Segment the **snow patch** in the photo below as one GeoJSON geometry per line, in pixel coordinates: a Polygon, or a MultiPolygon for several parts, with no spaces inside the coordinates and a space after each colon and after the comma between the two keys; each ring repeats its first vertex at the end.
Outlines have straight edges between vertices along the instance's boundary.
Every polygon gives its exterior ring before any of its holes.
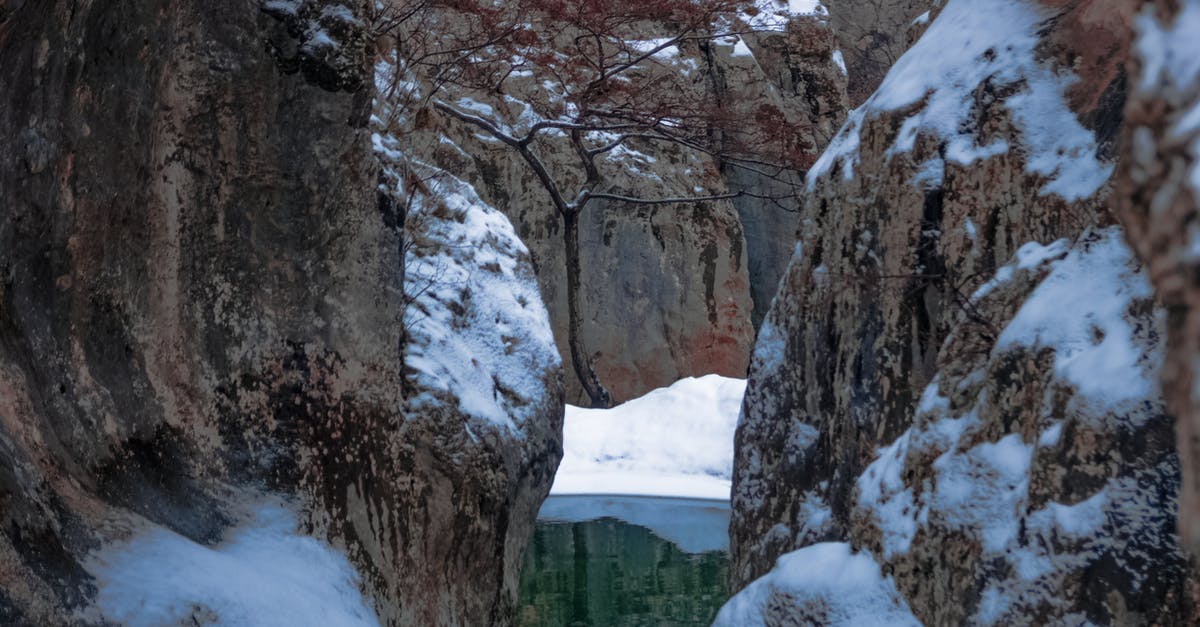
{"type": "MultiPolygon", "coordinates": [[[[1141,91],[1157,92],[1165,88],[1181,95],[1194,95],[1200,88],[1197,84],[1200,79],[1200,39],[1196,38],[1200,30],[1200,2],[1192,0],[1183,2],[1173,25],[1165,28],[1155,17],[1153,6],[1147,6],[1137,20],[1138,37],[1135,46],[1143,62],[1142,78],[1140,86],[1141,91]]],[[[1200,129],[1200,102],[1196,102],[1190,109],[1179,116],[1171,130],[1172,137],[1185,142],[1200,129]]],[[[1190,171],[1190,184],[1194,198],[1200,198],[1200,134],[1191,139],[1190,149],[1194,162],[1190,171]]],[[[1198,242],[1197,234],[1192,234],[1192,242],[1198,242]]]]}
{"type": "Polygon", "coordinates": [[[909,551],[917,526],[915,505],[912,491],[906,488],[901,478],[905,457],[909,448],[910,430],[890,445],[880,450],[877,458],[858,479],[858,504],[874,513],[883,538],[882,546],[884,559],[909,551]]]}
{"type": "Polygon", "coordinates": [[[824,18],[828,17],[828,10],[817,0],[755,0],[753,4],[754,11],[750,12],[743,11],[739,17],[751,28],[758,31],[784,31],[792,20],[803,17],[811,17],[824,18]]]}
{"type": "Polygon", "coordinates": [[[983,284],[972,294],[971,301],[977,301],[984,297],[996,288],[1012,279],[1017,270],[1031,270],[1042,264],[1057,261],[1066,255],[1069,249],[1069,242],[1065,239],[1060,239],[1048,245],[1043,245],[1037,242],[1028,242],[1019,248],[1014,261],[998,269],[994,277],[983,284]]]}
{"type": "Polygon", "coordinates": [[[627,43],[631,49],[639,53],[644,54],[653,52],[653,56],[664,60],[679,56],[680,50],[677,45],[664,45],[671,41],[671,38],[656,38],[645,40],[630,40],[627,43]]]}
{"type": "Polygon", "coordinates": [[[805,616],[831,627],[903,627],[920,625],[896,590],[892,578],[883,576],[878,565],[868,553],[853,553],[849,544],[828,542],[811,545],[780,557],[772,571],[752,583],[726,603],[715,620],[714,627],[738,627],[766,624],[764,612],[773,597],[780,597],[800,608],[813,608],[805,616]]]}
{"type": "MultiPolygon", "coordinates": [[[[761,372],[774,372],[784,365],[785,357],[785,338],[771,322],[769,317],[762,322],[753,350],[752,359],[756,364],[755,369],[761,372]]],[[[800,248],[797,244],[796,256],[800,254],[800,248]]]]}
{"type": "Polygon", "coordinates": [[[831,54],[831,59],[844,77],[849,74],[845,63],[843,52],[839,49],[835,49],[831,54]]]}
{"type": "Polygon", "coordinates": [[[937,158],[928,160],[922,164],[913,176],[910,183],[919,190],[927,191],[939,188],[943,185],[945,170],[945,161],[940,158],[937,158]]]}
{"type": "MultiPolygon", "coordinates": [[[[482,201],[470,185],[444,171],[407,156],[381,119],[392,115],[390,102],[377,103],[372,144],[385,175],[380,191],[409,204],[407,220],[410,245],[406,247],[404,291],[408,302],[402,317],[409,334],[405,358],[406,371],[417,392],[407,400],[410,409],[437,411],[451,399],[468,418],[516,433],[526,421],[537,416],[548,393],[545,385],[561,362],[531,265],[528,251],[505,216],[482,201]],[[409,187],[410,180],[423,182],[409,187]]],[[[397,79],[395,63],[384,61],[376,65],[376,83],[397,79]]],[[[458,105],[477,109],[488,105],[462,100],[458,105]]],[[[444,136],[441,142],[454,150],[462,150],[444,136]]]]}
{"type": "Polygon", "coordinates": [[[943,526],[977,537],[982,543],[985,554],[1000,553],[1016,539],[1018,515],[1027,495],[1029,465],[1032,458],[1032,448],[1022,442],[1019,434],[1008,434],[996,442],[984,442],[963,453],[952,451],[945,453],[935,461],[936,479],[930,506],[939,514],[938,519],[943,526]]]}
{"type": "Polygon", "coordinates": [[[405,292],[412,301],[403,317],[410,334],[405,363],[421,392],[408,400],[411,407],[437,409],[443,402],[437,393],[445,393],[456,399],[465,414],[499,427],[519,427],[538,413],[541,400],[548,394],[545,385],[549,373],[561,364],[534,276],[526,261],[528,253],[505,216],[480,200],[471,186],[447,173],[414,161],[414,169],[425,182],[427,191],[414,194],[408,222],[422,227],[406,257],[405,292]]]}
{"type": "Polygon", "coordinates": [[[305,1],[306,0],[266,0],[262,3],[265,11],[280,13],[292,16],[297,16],[305,1]]]}
{"type": "MultiPolygon", "coordinates": [[[[1038,286],[1000,335],[994,351],[999,352],[1014,346],[1040,346],[1054,349],[1056,374],[1076,387],[1080,395],[1102,407],[1117,408],[1126,403],[1138,403],[1154,394],[1154,379],[1144,358],[1144,349],[1135,342],[1134,332],[1127,315],[1134,300],[1152,298],[1151,286],[1125,243],[1118,228],[1112,227],[1081,239],[1038,286]]],[[[1052,247],[1037,247],[1020,259],[1020,267],[1032,267],[1056,252],[1052,247]]]]}
{"type": "Polygon", "coordinates": [[[606,494],[683,497],[728,500],[730,495],[734,434],[746,385],[744,380],[708,375],[697,378],[686,378],[610,409],[600,410],[567,406],[564,428],[564,455],[551,490],[552,495],[587,494],[606,494]]]}
{"type": "MultiPolygon", "coordinates": [[[[1134,298],[1146,303],[1152,294],[1116,227],[1081,235],[1072,243],[1062,240],[1046,245],[1031,242],[1021,247],[1012,262],[1000,269],[992,285],[1011,280],[1019,272],[1037,272],[1043,277],[1002,332],[989,361],[994,364],[1002,351],[1017,346],[1053,348],[1055,355],[1053,376],[1067,380],[1078,390],[1064,415],[1046,415],[1028,443],[1019,431],[991,435],[997,424],[984,424],[979,416],[992,402],[985,387],[964,407],[954,407],[941,390],[940,375],[927,387],[917,407],[913,426],[880,452],[857,481],[855,524],[866,522],[878,529],[884,561],[909,552],[920,534],[959,535],[978,540],[984,562],[998,565],[970,622],[981,624],[1007,623],[1024,611],[1022,604],[1099,559],[1129,550],[1122,534],[1142,536],[1173,516],[1160,501],[1145,496],[1143,481],[1160,481],[1172,471],[1166,463],[1142,476],[1113,478],[1078,502],[1067,504],[1050,501],[1034,510],[1029,487],[1038,455],[1058,455],[1041,449],[1058,446],[1067,437],[1082,437],[1067,424],[1101,432],[1138,433],[1141,422],[1156,415],[1146,407],[1160,401],[1154,384],[1161,364],[1156,343],[1143,334],[1135,338],[1133,325],[1146,325],[1147,314],[1131,312],[1134,298]],[[932,475],[913,482],[912,464],[926,464],[932,459],[932,475]]],[[[956,381],[956,394],[978,382],[989,370],[981,369],[956,381]]],[[[1138,578],[1136,563],[1119,566],[1138,578]]],[[[1173,551],[1172,547],[1154,546],[1138,550],[1173,551]]]]}
{"type": "Polygon", "coordinates": [[[732,56],[735,57],[753,57],[753,53],[742,38],[738,37],[733,47],[732,56]]]}
{"type": "Polygon", "coordinates": [[[359,590],[359,577],[345,557],[327,544],[299,533],[295,515],[280,505],[270,502],[257,505],[250,520],[233,530],[216,546],[204,546],[162,527],[153,526],[124,541],[103,548],[90,559],[86,567],[96,578],[99,588],[95,602],[106,619],[131,627],[182,624],[196,609],[214,615],[219,624],[291,627],[295,625],[363,626],[380,624],[359,590]]]}

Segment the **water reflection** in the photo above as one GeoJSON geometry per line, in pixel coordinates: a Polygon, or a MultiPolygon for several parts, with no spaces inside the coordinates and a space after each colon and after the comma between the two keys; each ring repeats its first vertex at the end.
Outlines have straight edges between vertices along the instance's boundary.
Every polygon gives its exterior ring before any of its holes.
{"type": "Polygon", "coordinates": [[[525,559],[521,579],[519,624],[526,626],[568,625],[573,626],[708,625],[727,597],[727,545],[728,505],[719,502],[627,497],[551,497],[544,507],[525,559]]]}

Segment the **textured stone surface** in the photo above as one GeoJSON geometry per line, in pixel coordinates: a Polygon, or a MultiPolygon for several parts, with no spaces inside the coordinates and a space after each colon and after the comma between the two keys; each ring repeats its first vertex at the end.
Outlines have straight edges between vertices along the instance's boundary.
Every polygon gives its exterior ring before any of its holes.
{"type": "Polygon", "coordinates": [[[1157,388],[1164,340],[1162,312],[1156,308],[1144,273],[1115,226],[1045,246],[1029,244],[972,298],[971,313],[963,313],[940,351],[937,378],[926,388],[911,428],[881,453],[857,481],[850,537],[883,563],[916,616],[925,624],[1061,623],[1084,618],[1094,624],[1191,624],[1190,570],[1173,526],[1180,471],[1169,417],[1157,388]]]}
{"type": "MultiPolygon", "coordinates": [[[[831,59],[836,43],[829,26],[817,18],[793,19],[782,32],[763,31],[743,37],[753,55],[734,56],[717,47],[707,57],[713,94],[741,119],[752,120],[768,112],[782,120],[782,128],[772,128],[773,136],[788,144],[766,146],[793,156],[797,168],[808,168],[840,127],[846,115],[846,77],[831,59]]],[[[803,178],[799,171],[776,172],[774,168],[753,165],[749,168],[726,164],[721,173],[731,189],[747,189],[773,199],[744,196],[733,199],[747,244],[746,254],[753,304],[752,321],[756,330],[762,323],[793,250],[800,221],[799,205],[791,199],[803,178]]]]}
{"type": "MultiPolygon", "coordinates": [[[[1168,413],[1154,383],[1160,372],[1172,380],[1172,361],[1162,365],[1164,325],[1177,328],[1177,310],[1164,320],[1109,211],[1110,183],[1125,96],[1124,64],[1132,44],[1134,5],[1118,2],[950,1],[875,93],[857,110],[812,171],[799,248],[756,344],[736,452],[731,532],[734,582],[739,587],[767,572],[779,555],[824,540],[841,540],[875,557],[918,619],[927,624],[1044,624],[1085,620],[1098,624],[1192,624],[1192,574],[1172,526],[1180,472],[1168,413]],[[937,59],[946,48],[961,51],[956,58],[937,59]]],[[[1176,193],[1186,190],[1181,173],[1148,141],[1127,176],[1176,193]],[[1145,172],[1174,173],[1174,187],[1145,172]]],[[[1148,117],[1149,127],[1163,129],[1167,119],[1148,117]]],[[[1151,262],[1150,276],[1164,278],[1151,262]]]]}
{"type": "Polygon", "coordinates": [[[923,20],[913,24],[925,11],[934,11],[945,1],[931,0],[827,0],[830,22],[836,34],[838,45],[842,51],[849,76],[848,93],[851,107],[856,107],[868,98],[880,84],[889,69],[915,39],[912,31],[921,29],[923,20]]]}
{"type": "MultiPolygon", "coordinates": [[[[798,175],[786,172],[779,183],[749,171],[719,164],[703,152],[676,146],[630,142],[628,150],[614,151],[603,167],[609,191],[645,198],[720,194],[746,185],[757,194],[780,194],[782,203],[750,198],[660,206],[629,206],[614,202],[590,204],[581,220],[584,343],[600,379],[618,403],[684,377],[710,373],[743,377],[756,325],[764,314],[793,249],[798,222],[793,196],[798,175]]],[[[782,121],[776,136],[812,161],[845,117],[844,80],[832,59],[833,42],[827,26],[813,17],[798,17],[784,30],[746,36],[746,45],[754,56],[733,54],[735,40],[723,37],[701,46],[691,41],[676,54],[653,62],[647,72],[669,73],[671,83],[698,102],[724,102],[736,116],[758,116],[765,107],[782,121]]],[[[560,220],[539,180],[512,150],[432,111],[415,122],[419,156],[468,180],[486,201],[507,214],[530,249],[563,358],[568,359],[565,265],[560,220]],[[442,143],[443,136],[453,138],[454,148],[442,143]]],[[[553,110],[562,97],[515,73],[504,81],[505,94],[470,92],[449,84],[439,96],[451,103],[464,96],[491,107],[505,122],[521,128],[521,120],[553,110]]],[[[584,175],[566,138],[538,141],[539,156],[568,189],[584,175]]],[[[573,376],[566,377],[569,402],[586,402],[581,388],[573,376]]],[[[645,38],[663,36],[656,25],[645,25],[645,38]]]]}
{"type": "MultiPolygon", "coordinates": [[[[1081,109],[1061,109],[1062,134],[1073,123],[1080,144],[1069,151],[1090,164],[1095,180],[1103,181],[1115,126],[1103,122],[1120,116],[1122,100],[1105,95],[1121,92],[1120,63],[1128,44],[1128,23],[1114,18],[1086,31],[1087,37],[1063,38],[1081,4],[1042,32],[1038,46],[1019,58],[955,58],[944,61],[950,68],[980,63],[979,84],[946,85],[937,95],[901,104],[887,85],[854,114],[810,174],[799,252],[793,259],[762,330],[752,362],[744,419],[737,434],[732,531],[735,581],[742,585],[765,572],[781,553],[815,541],[845,538],[853,482],[878,447],[894,440],[911,424],[915,403],[937,369],[938,352],[966,297],[1027,241],[1046,242],[1079,232],[1089,224],[1109,222],[1102,203],[1106,184],[1070,200],[1053,192],[1054,172],[1036,171],[1031,160],[1042,148],[1044,135],[1014,119],[1021,102],[1062,102],[1057,83],[989,73],[988,66],[1069,73],[1057,60],[1080,55],[1091,71],[1069,86],[1081,109]],[[804,531],[810,501],[831,506],[833,515],[828,527],[804,531]],[[954,158],[955,150],[978,150],[1003,140],[1008,151],[963,162],[954,158]],[[952,101],[963,120],[948,123],[944,112],[928,118],[922,107],[952,101]]],[[[937,34],[933,28],[909,53],[915,62],[893,68],[896,89],[935,74],[941,37],[961,32],[976,14],[960,6],[937,34]]],[[[1020,2],[995,6],[1034,10],[1020,2]]]]}
{"type": "Polygon", "coordinates": [[[1194,62],[1199,51],[1194,31],[1200,21],[1200,2],[1148,2],[1139,21],[1139,43],[1130,65],[1131,95],[1126,111],[1124,135],[1125,155],[1117,174],[1117,207],[1133,247],[1145,261],[1160,300],[1168,310],[1168,345],[1162,383],[1169,409],[1177,418],[1177,433],[1183,473],[1179,530],[1192,553],[1200,555],[1200,404],[1195,385],[1196,355],[1200,353],[1200,284],[1197,270],[1200,260],[1195,256],[1196,220],[1200,207],[1200,179],[1195,172],[1200,158],[1200,127],[1186,121],[1195,117],[1200,96],[1200,76],[1194,62]]]}
{"type": "Polygon", "coordinates": [[[417,405],[426,385],[404,369],[402,214],[393,196],[376,192],[380,167],[371,151],[372,67],[360,23],[331,18],[321,1],[291,2],[295,11],[264,12],[257,1],[177,2],[111,0],[103,2],[17,2],[0,11],[0,203],[0,623],[64,624],[92,600],[97,585],[83,567],[84,555],[108,540],[147,525],[159,525],[201,543],[212,543],[232,521],[230,504],[246,491],[267,490],[295,498],[307,531],[348,553],[382,619],[389,623],[501,623],[512,613],[521,549],[560,454],[561,403],[555,359],[531,368],[544,387],[514,393],[514,426],[496,427],[451,402],[417,405]]]}

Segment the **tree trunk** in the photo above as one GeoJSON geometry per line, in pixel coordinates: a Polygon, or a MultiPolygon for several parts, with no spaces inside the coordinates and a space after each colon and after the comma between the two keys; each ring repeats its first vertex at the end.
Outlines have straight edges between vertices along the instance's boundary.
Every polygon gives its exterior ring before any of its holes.
{"type": "Polygon", "coordinates": [[[567,285],[568,315],[569,319],[568,340],[573,368],[593,408],[607,408],[611,406],[611,396],[601,383],[590,363],[581,337],[582,317],[580,298],[581,270],[579,240],[578,211],[568,211],[563,213],[567,285]]]}

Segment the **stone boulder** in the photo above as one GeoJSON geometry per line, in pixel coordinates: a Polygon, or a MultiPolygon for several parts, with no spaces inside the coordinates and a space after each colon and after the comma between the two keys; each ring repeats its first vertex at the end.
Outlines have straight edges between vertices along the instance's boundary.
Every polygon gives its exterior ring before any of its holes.
{"type": "MultiPolygon", "coordinates": [[[[110,579],[99,576],[114,549],[165,536],[198,550],[217,550],[242,523],[248,502],[275,498],[297,519],[288,529],[347,557],[370,609],[386,624],[502,623],[512,615],[521,552],[562,450],[560,372],[524,249],[501,216],[474,201],[441,208],[397,187],[393,165],[399,147],[371,122],[374,89],[372,49],[364,27],[365,5],[306,0],[193,2],[110,0],[83,5],[62,1],[9,3],[0,13],[0,211],[0,584],[0,623],[91,624],[114,619],[110,579]],[[415,292],[403,276],[417,255],[442,255],[447,274],[469,273],[472,281],[415,292]],[[431,298],[460,318],[411,319],[431,298]],[[405,212],[436,217],[405,237],[405,212]],[[471,351],[509,347],[479,364],[471,351]],[[430,241],[422,251],[404,244],[420,236],[430,241]],[[461,318],[488,320],[464,328],[461,318]],[[463,224],[489,227],[463,234],[463,224]]],[[[230,620],[223,607],[184,595],[178,621],[230,620]]]]}
{"type": "Polygon", "coordinates": [[[894,66],[877,92],[854,112],[808,175],[800,242],[756,343],[742,422],[737,437],[731,531],[735,581],[740,586],[769,570],[777,555],[812,542],[846,538],[854,483],[878,448],[892,442],[910,427],[921,392],[937,373],[941,346],[973,292],[1024,244],[1076,236],[1089,226],[1110,223],[1105,205],[1124,84],[1121,65],[1129,46],[1132,7],[1094,1],[1054,11],[1027,1],[990,0],[986,3],[950,2],[914,47],[894,66]],[[809,510],[829,506],[833,517],[818,529],[805,526],[809,510]]]}
{"type": "Polygon", "coordinates": [[[937,377],[928,385],[916,409],[913,427],[883,449],[857,480],[850,533],[852,543],[877,556],[916,615],[926,624],[1059,624],[1084,619],[1094,624],[1190,624],[1192,573],[1175,532],[1174,516],[1180,472],[1169,415],[1157,389],[1165,338],[1162,311],[1155,306],[1148,280],[1115,226],[1045,245],[1029,243],[976,292],[941,349],[937,377]]]}
{"type": "Polygon", "coordinates": [[[1179,473],[1168,415],[1154,381],[1162,369],[1163,323],[1141,269],[1124,245],[1108,208],[1136,5],[1098,0],[1082,3],[951,0],[844,127],[809,174],[801,242],[757,341],[736,447],[731,537],[736,588],[768,573],[781,555],[825,541],[842,542],[874,559],[914,616],[925,624],[1059,622],[1186,624],[1191,620],[1191,572],[1172,527],[1179,473]]]}

